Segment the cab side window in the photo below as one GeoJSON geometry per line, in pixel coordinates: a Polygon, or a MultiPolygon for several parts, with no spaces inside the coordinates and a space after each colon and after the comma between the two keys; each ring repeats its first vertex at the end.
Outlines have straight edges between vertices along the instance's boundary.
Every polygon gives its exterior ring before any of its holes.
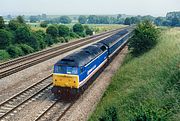
{"type": "Polygon", "coordinates": [[[84,68],[82,66],[80,69],[80,73],[83,73],[84,72],[84,68]]]}

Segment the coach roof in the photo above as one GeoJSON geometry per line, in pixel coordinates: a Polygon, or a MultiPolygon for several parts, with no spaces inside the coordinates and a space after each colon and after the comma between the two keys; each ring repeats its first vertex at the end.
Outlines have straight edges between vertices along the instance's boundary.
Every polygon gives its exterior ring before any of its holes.
{"type": "Polygon", "coordinates": [[[77,67],[84,66],[89,63],[89,62],[95,58],[103,52],[100,48],[104,45],[100,43],[96,43],[96,44],[91,45],[80,50],[65,57],[56,63],[56,65],[65,66],[77,67]]]}

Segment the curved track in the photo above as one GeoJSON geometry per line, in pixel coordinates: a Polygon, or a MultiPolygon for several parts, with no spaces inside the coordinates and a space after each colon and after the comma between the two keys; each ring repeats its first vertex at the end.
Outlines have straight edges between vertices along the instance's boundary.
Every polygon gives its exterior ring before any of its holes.
{"type": "Polygon", "coordinates": [[[60,55],[67,52],[85,45],[99,40],[107,37],[123,29],[123,28],[119,29],[118,29],[106,32],[96,35],[86,38],[75,41],[65,44],[59,46],[46,50],[39,52],[26,56],[9,61],[4,63],[0,64],[0,79],[5,77],[22,70],[29,67],[47,60],[60,55]]]}

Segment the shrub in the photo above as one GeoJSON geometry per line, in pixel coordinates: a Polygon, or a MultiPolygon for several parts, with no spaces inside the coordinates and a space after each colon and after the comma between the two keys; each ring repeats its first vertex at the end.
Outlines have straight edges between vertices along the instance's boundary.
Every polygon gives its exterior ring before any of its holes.
{"type": "Polygon", "coordinates": [[[10,20],[8,25],[11,30],[15,31],[18,27],[18,26],[21,24],[17,22],[19,21],[14,20],[10,20]]]}
{"type": "Polygon", "coordinates": [[[21,48],[17,46],[14,45],[10,45],[7,49],[7,51],[10,55],[12,58],[16,58],[16,57],[24,55],[24,54],[21,48]]]}
{"type": "Polygon", "coordinates": [[[9,53],[5,50],[0,50],[0,60],[6,60],[10,58],[10,57],[9,53]]]}
{"type": "Polygon", "coordinates": [[[59,36],[64,37],[69,36],[70,31],[69,27],[68,27],[64,25],[60,25],[58,28],[59,32],[59,36]]]}
{"type": "Polygon", "coordinates": [[[58,30],[56,26],[52,26],[52,25],[48,27],[46,31],[46,33],[52,36],[53,37],[57,37],[58,35],[58,30]]]}
{"type": "Polygon", "coordinates": [[[70,39],[71,41],[71,37],[68,36],[64,38],[65,40],[65,42],[69,42],[70,39]]]}
{"type": "Polygon", "coordinates": [[[19,44],[21,45],[18,45],[22,50],[23,51],[25,55],[30,53],[34,52],[34,49],[28,45],[24,44],[19,44]]]}
{"type": "Polygon", "coordinates": [[[48,26],[48,23],[44,21],[45,22],[41,22],[40,25],[40,27],[45,28],[48,26]]]}
{"type": "Polygon", "coordinates": [[[28,41],[28,45],[32,47],[35,51],[39,51],[40,49],[40,42],[39,42],[37,37],[36,34],[31,34],[29,40],[28,41]]]}
{"type": "Polygon", "coordinates": [[[61,16],[59,19],[60,22],[64,24],[68,24],[71,23],[72,20],[67,16],[61,16]]]}
{"type": "Polygon", "coordinates": [[[54,41],[51,35],[48,34],[46,35],[44,40],[47,45],[50,46],[54,43],[54,41]]]}
{"type": "Polygon", "coordinates": [[[70,32],[69,36],[70,34],[70,37],[75,38],[79,38],[79,35],[74,32],[70,32]]]}
{"type": "Polygon", "coordinates": [[[93,35],[93,30],[89,28],[90,27],[86,25],[85,27],[84,25],[86,35],[93,35]]]}
{"type": "Polygon", "coordinates": [[[129,49],[131,50],[132,54],[136,56],[142,54],[147,51],[154,47],[156,45],[158,37],[158,33],[159,35],[157,28],[149,21],[145,21],[143,22],[138,24],[134,31],[134,35],[132,37],[129,41],[129,49]]]}
{"type": "Polygon", "coordinates": [[[29,39],[30,35],[30,31],[29,27],[25,26],[22,26],[18,27],[16,31],[15,30],[16,36],[15,34],[16,42],[20,44],[23,43],[27,43],[27,42],[29,39]]]}
{"type": "Polygon", "coordinates": [[[80,33],[84,32],[84,27],[80,24],[78,23],[73,26],[73,31],[76,33],[80,33]]]}
{"type": "Polygon", "coordinates": [[[58,38],[59,42],[64,43],[65,41],[66,40],[62,37],[60,37],[58,38]]]}
{"type": "Polygon", "coordinates": [[[85,37],[84,28],[81,24],[78,23],[74,25],[73,28],[73,32],[74,32],[80,36],[85,37]]]}
{"type": "Polygon", "coordinates": [[[2,16],[0,16],[0,29],[4,28],[5,26],[4,20],[2,16]]]}
{"type": "Polygon", "coordinates": [[[0,30],[0,49],[4,49],[8,46],[9,46],[12,40],[12,34],[8,31],[1,29],[0,30]]]}

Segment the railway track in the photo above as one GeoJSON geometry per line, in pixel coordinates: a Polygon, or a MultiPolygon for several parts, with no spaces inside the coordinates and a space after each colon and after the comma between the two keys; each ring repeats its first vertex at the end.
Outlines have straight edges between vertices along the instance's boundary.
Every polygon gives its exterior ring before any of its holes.
{"type": "MultiPolygon", "coordinates": [[[[5,101],[0,104],[0,121],[4,121],[8,120],[13,117],[16,113],[20,112],[23,108],[24,107],[33,101],[34,101],[41,96],[52,87],[52,83],[50,78],[52,77],[52,74],[50,75],[36,83],[32,85],[15,95],[11,97],[5,101]]],[[[52,101],[51,99],[49,106],[44,108],[43,112],[37,116],[34,120],[37,121],[46,120],[44,119],[50,118],[55,112],[54,113],[55,108],[59,112],[55,115],[57,116],[53,116],[53,120],[59,121],[65,114],[75,102],[75,100],[71,102],[61,102],[59,99],[55,98],[52,101]]]]}
{"type": "Polygon", "coordinates": [[[64,103],[59,101],[60,100],[57,100],[53,102],[52,103],[48,108],[46,108],[44,112],[43,112],[39,115],[38,116],[34,121],[43,121],[48,120],[59,121],[66,113],[73,105],[75,102],[76,101],[68,102],[64,103]],[[57,112],[54,111],[57,110],[57,112]]]}
{"type": "MultiPolygon", "coordinates": [[[[0,104],[0,121],[8,120],[9,118],[13,116],[17,113],[26,105],[31,102],[37,100],[35,99],[41,96],[52,87],[52,83],[50,78],[52,77],[52,74],[50,75],[36,83],[30,86],[24,90],[13,96],[8,99],[0,104]]],[[[44,108],[42,112],[35,117],[34,121],[49,120],[54,120],[58,121],[62,119],[62,118],[66,113],[73,105],[76,101],[77,100],[75,100],[71,102],[61,102],[60,100],[54,99],[52,101],[51,99],[49,106],[44,108]]],[[[89,89],[91,87],[90,85],[89,89]]]]}
{"type": "Polygon", "coordinates": [[[107,37],[111,35],[116,32],[121,30],[125,28],[120,28],[122,29],[118,29],[106,32],[86,38],[75,41],[65,44],[59,46],[46,50],[33,54],[19,58],[13,60],[0,64],[0,79],[5,77],[22,70],[29,67],[37,64],[52,58],[64,53],[68,52],[72,50],[80,47],[85,45],[99,40],[107,37]],[[87,41],[84,41],[85,40],[87,41]]]}
{"type": "Polygon", "coordinates": [[[51,79],[50,79],[52,76],[52,74],[50,75],[36,83],[32,85],[15,95],[11,97],[5,101],[0,104],[0,120],[6,119],[14,113],[16,113],[23,108],[23,106],[29,102],[34,101],[32,100],[36,100],[37,97],[41,96],[44,92],[45,91],[49,89],[52,85],[51,79]]]}

